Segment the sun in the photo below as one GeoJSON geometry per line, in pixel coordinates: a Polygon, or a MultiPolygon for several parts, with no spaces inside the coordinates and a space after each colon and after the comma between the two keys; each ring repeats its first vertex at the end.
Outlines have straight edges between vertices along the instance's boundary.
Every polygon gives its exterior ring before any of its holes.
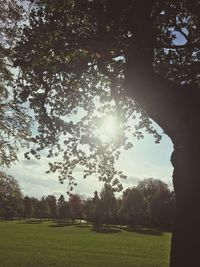
{"type": "Polygon", "coordinates": [[[114,116],[111,116],[110,114],[110,116],[104,119],[102,123],[102,128],[105,132],[107,135],[111,136],[115,136],[117,132],[117,127],[116,118],[115,120],[114,116]]]}
{"type": "Polygon", "coordinates": [[[108,116],[103,118],[100,124],[99,129],[99,137],[102,142],[110,142],[117,138],[118,134],[118,129],[119,129],[116,117],[115,117],[111,115],[108,116]]]}

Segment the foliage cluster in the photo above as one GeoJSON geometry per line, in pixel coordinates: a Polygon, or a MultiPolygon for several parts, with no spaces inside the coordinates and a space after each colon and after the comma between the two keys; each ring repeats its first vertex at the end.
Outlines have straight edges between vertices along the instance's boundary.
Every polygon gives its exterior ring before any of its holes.
{"type": "Polygon", "coordinates": [[[15,81],[16,75],[19,72],[13,70],[13,62],[12,62],[14,51],[14,47],[19,39],[21,29],[21,25],[24,17],[23,8],[20,1],[5,1],[1,0],[0,3],[0,165],[9,167],[14,162],[18,159],[17,153],[20,146],[27,146],[30,139],[30,135],[31,119],[27,112],[26,107],[17,101],[14,96],[14,89],[16,85],[15,81]]]}

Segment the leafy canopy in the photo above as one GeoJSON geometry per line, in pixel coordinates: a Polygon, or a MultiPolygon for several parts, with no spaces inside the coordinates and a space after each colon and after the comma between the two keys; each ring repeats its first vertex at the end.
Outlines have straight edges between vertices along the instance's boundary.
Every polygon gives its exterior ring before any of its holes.
{"type": "Polygon", "coordinates": [[[25,107],[22,106],[14,99],[13,90],[15,86],[15,74],[12,68],[12,64],[14,48],[18,39],[18,36],[20,32],[20,22],[22,18],[23,12],[23,8],[19,5],[20,1],[1,1],[0,2],[0,72],[0,165],[9,167],[12,162],[17,160],[18,146],[27,144],[30,137],[30,128],[31,120],[26,112],[25,107]]]}
{"type": "MultiPolygon", "coordinates": [[[[22,102],[28,101],[30,108],[34,110],[38,125],[37,134],[31,139],[35,146],[30,152],[39,158],[41,150],[48,149],[48,158],[58,156],[58,162],[50,162],[50,171],[54,172],[59,171],[59,177],[62,182],[67,177],[72,187],[75,183],[73,173],[76,167],[81,165],[85,170],[85,176],[98,172],[100,180],[108,182],[120,189],[118,178],[123,178],[125,174],[115,169],[115,160],[119,158],[121,147],[128,149],[133,145],[128,141],[131,119],[135,119],[135,113],[139,112],[140,119],[135,128],[134,135],[139,138],[143,137],[141,129],[144,128],[155,136],[157,143],[161,138],[152,126],[149,118],[134,99],[130,97],[129,91],[135,88],[127,88],[127,73],[131,57],[137,59],[139,71],[145,75],[150,65],[154,72],[166,79],[178,84],[199,85],[198,67],[199,63],[199,20],[198,16],[199,8],[198,1],[172,1],[150,1],[146,4],[142,1],[84,0],[64,0],[60,1],[42,0],[30,0],[28,14],[28,21],[23,27],[23,32],[15,49],[15,55],[14,66],[20,68],[15,98],[22,102]],[[118,130],[115,138],[102,141],[98,133],[99,126],[103,120],[112,115],[118,123],[118,130]],[[147,64],[140,65],[144,60],[147,64]]],[[[138,77],[143,77],[138,73],[138,77]]]]}

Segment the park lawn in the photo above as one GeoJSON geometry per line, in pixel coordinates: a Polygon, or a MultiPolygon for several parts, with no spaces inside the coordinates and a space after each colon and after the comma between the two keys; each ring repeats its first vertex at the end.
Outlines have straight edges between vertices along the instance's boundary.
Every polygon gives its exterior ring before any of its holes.
{"type": "Polygon", "coordinates": [[[92,231],[92,227],[81,225],[70,225],[68,226],[58,225],[52,222],[46,222],[38,223],[36,222],[30,223],[14,221],[0,221],[0,267],[168,267],[169,260],[170,240],[170,233],[162,233],[161,235],[153,234],[143,234],[124,230],[116,233],[99,233],[92,231]]]}

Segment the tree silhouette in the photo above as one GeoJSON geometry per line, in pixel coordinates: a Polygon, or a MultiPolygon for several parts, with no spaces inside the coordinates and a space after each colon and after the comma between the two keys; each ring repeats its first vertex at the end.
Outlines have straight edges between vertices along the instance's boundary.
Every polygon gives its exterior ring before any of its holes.
{"type": "Polygon", "coordinates": [[[81,199],[79,195],[77,194],[71,194],[69,198],[69,203],[71,210],[71,216],[73,220],[78,219],[80,219],[80,221],[83,217],[83,204],[81,199]]]}
{"type": "Polygon", "coordinates": [[[145,201],[145,198],[143,192],[136,188],[129,188],[123,193],[122,206],[122,210],[121,212],[123,217],[124,217],[126,224],[133,226],[138,225],[145,224],[145,220],[147,216],[147,213],[148,209],[146,208],[147,204],[145,201]]]}
{"type": "Polygon", "coordinates": [[[100,199],[97,191],[95,191],[94,194],[93,198],[90,198],[86,200],[85,207],[86,219],[93,224],[94,228],[97,227],[101,226],[103,222],[102,223],[101,212],[101,208],[100,199]]]}
{"type": "Polygon", "coordinates": [[[32,217],[33,213],[33,203],[31,198],[27,196],[25,196],[23,200],[24,208],[24,216],[25,218],[29,218],[30,219],[32,217]]]}
{"type": "Polygon", "coordinates": [[[102,224],[104,224],[108,225],[116,222],[116,215],[117,214],[116,210],[117,206],[116,200],[113,189],[109,184],[104,184],[104,186],[101,191],[98,205],[99,203],[99,211],[101,219],[102,224]]]}
{"type": "Polygon", "coordinates": [[[50,210],[50,217],[52,218],[56,218],[57,212],[57,201],[55,196],[53,195],[48,195],[46,198],[46,200],[48,203],[50,210]]]}
{"type": "Polygon", "coordinates": [[[142,112],[143,116],[134,134],[139,138],[143,138],[140,128],[144,127],[157,138],[158,142],[160,138],[152,127],[149,117],[159,124],[175,145],[172,157],[172,162],[174,169],[173,179],[177,206],[175,227],[172,240],[171,259],[171,267],[200,266],[198,243],[200,238],[199,193],[200,182],[199,175],[199,125],[198,121],[199,105],[199,61],[200,23],[199,19],[200,9],[198,0],[165,1],[155,0],[146,1],[82,0],[63,1],[31,0],[32,6],[30,10],[29,22],[24,28],[23,35],[15,50],[15,58],[14,65],[21,70],[17,84],[16,97],[21,101],[29,100],[30,106],[34,109],[39,123],[38,134],[31,140],[39,146],[31,151],[36,157],[44,147],[49,148],[49,157],[57,155],[63,148],[58,140],[61,134],[64,140],[63,164],[56,162],[50,165],[50,172],[60,171],[60,180],[68,178],[72,186],[74,182],[73,171],[77,164],[81,165],[86,167],[86,175],[96,172],[100,172],[100,179],[108,182],[112,181],[113,186],[118,185],[116,178],[124,177],[121,172],[116,172],[114,166],[115,159],[119,158],[119,147],[123,145],[127,150],[131,145],[127,141],[125,131],[128,127],[125,122],[131,117],[136,110],[142,112]],[[103,143],[97,138],[95,130],[102,117],[115,114],[119,123],[119,134],[112,143],[103,143]],[[71,115],[81,111],[82,119],[76,123],[72,122],[71,115]],[[96,100],[101,104],[96,113],[94,113],[96,100]],[[88,144],[90,145],[90,154],[86,153],[87,149],[82,148],[88,144]],[[105,115],[99,115],[103,109],[105,115]]]}
{"type": "Polygon", "coordinates": [[[21,218],[22,212],[22,208],[23,204],[22,197],[22,193],[19,185],[16,179],[12,176],[8,175],[4,172],[0,172],[0,216],[9,219],[19,215],[21,218]]]}

